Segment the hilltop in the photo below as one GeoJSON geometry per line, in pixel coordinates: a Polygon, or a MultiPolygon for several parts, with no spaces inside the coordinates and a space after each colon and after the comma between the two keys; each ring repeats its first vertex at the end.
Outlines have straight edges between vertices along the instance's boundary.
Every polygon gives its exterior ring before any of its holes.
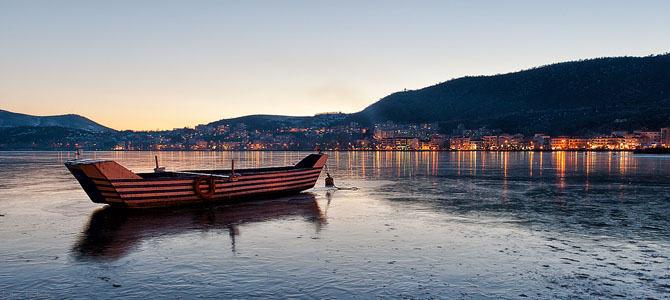
{"type": "Polygon", "coordinates": [[[0,127],[61,127],[88,131],[93,132],[114,132],[115,130],[99,124],[87,118],[75,114],[71,114],[51,116],[36,116],[18,113],[15,113],[0,109],[0,127]]]}
{"type": "Polygon", "coordinates": [[[385,97],[361,111],[350,116],[347,120],[370,124],[391,120],[397,123],[416,123],[439,122],[442,128],[454,128],[461,122],[469,128],[484,126],[491,128],[500,128],[504,131],[527,133],[542,132],[554,134],[583,134],[613,130],[663,127],[670,125],[670,53],[656,56],[603,58],[554,64],[512,73],[490,76],[476,76],[459,78],[417,90],[398,92],[385,97]]]}

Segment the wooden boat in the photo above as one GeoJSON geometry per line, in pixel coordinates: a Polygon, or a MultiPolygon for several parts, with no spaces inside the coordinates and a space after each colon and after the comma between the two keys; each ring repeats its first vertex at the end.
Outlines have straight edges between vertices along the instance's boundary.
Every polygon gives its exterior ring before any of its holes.
{"type": "Polygon", "coordinates": [[[160,207],[200,203],[252,199],[292,194],[314,187],[323,167],[328,159],[327,155],[319,153],[309,155],[294,166],[246,169],[214,170],[165,171],[157,166],[154,173],[135,173],[113,161],[101,160],[79,160],[69,161],[64,164],[78,181],[91,200],[96,203],[104,203],[116,207],[139,208],[160,207]]]}

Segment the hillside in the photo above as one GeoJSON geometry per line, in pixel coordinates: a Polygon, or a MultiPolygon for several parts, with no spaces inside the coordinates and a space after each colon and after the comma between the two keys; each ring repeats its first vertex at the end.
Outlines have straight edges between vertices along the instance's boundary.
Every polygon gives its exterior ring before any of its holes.
{"type": "Polygon", "coordinates": [[[25,114],[9,112],[10,111],[0,110],[0,127],[60,127],[83,130],[94,132],[105,132],[116,131],[112,129],[99,124],[87,118],[78,115],[72,114],[53,116],[34,116],[25,114]]]}
{"type": "Polygon", "coordinates": [[[351,115],[347,120],[367,124],[383,122],[390,120],[401,123],[440,122],[443,128],[454,128],[461,122],[469,128],[484,126],[491,128],[500,128],[508,132],[564,134],[585,134],[591,132],[604,132],[615,129],[637,129],[645,127],[656,128],[670,125],[670,54],[656,56],[605,58],[555,64],[513,73],[491,76],[464,77],[417,90],[394,93],[369,106],[361,112],[351,115]]]}
{"type": "Polygon", "coordinates": [[[227,125],[234,126],[240,123],[244,123],[249,128],[261,130],[266,130],[284,127],[298,127],[321,126],[327,126],[333,123],[344,120],[349,115],[345,114],[340,113],[336,114],[321,114],[314,116],[291,116],[269,115],[253,115],[221,120],[207,124],[211,126],[227,125]]]}

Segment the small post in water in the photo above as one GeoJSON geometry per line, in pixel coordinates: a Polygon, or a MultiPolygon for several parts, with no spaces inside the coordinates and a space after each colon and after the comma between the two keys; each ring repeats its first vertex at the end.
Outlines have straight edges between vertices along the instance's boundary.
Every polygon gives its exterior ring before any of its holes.
{"type": "Polygon", "coordinates": [[[159,167],[157,155],[155,157],[155,163],[156,167],[154,168],[154,172],[156,173],[163,172],[165,171],[165,167],[159,167]]]}
{"type": "Polygon", "coordinates": [[[327,176],[325,180],[325,186],[328,187],[334,187],[334,180],[328,172],[326,172],[327,176]]]}

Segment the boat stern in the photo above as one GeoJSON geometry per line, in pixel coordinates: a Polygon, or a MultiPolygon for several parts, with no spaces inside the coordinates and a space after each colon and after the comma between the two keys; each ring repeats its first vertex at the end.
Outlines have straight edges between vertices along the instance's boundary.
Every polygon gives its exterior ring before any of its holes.
{"type": "Polygon", "coordinates": [[[317,154],[311,154],[306,157],[295,165],[295,169],[308,169],[310,174],[316,175],[311,182],[309,186],[303,189],[313,188],[316,184],[320,175],[320,174],[328,159],[328,155],[321,153],[317,154]]]}
{"type": "Polygon", "coordinates": [[[295,165],[296,168],[324,168],[322,167],[326,164],[328,157],[328,155],[320,153],[318,154],[311,154],[306,157],[295,165]]]}

